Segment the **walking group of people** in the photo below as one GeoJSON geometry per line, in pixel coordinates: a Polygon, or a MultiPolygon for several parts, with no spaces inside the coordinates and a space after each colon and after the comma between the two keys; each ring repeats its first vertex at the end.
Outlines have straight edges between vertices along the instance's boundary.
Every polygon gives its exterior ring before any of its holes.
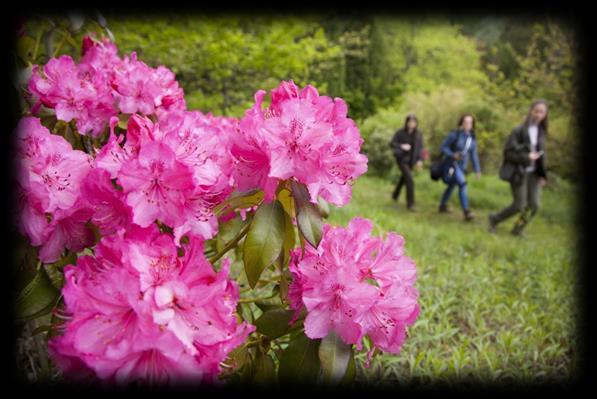
{"type": "MultiPolygon", "coordinates": [[[[511,233],[519,236],[539,209],[541,189],[546,183],[546,140],[548,129],[548,108],[545,100],[536,100],[531,105],[524,122],[513,129],[504,146],[502,162],[499,173],[500,178],[509,182],[513,199],[511,204],[498,212],[488,215],[488,230],[494,233],[498,224],[515,215],[519,215],[511,233]]],[[[475,117],[468,113],[460,118],[456,129],[450,132],[442,143],[440,156],[431,166],[432,178],[440,178],[447,186],[440,200],[439,213],[450,213],[448,202],[454,189],[458,186],[458,194],[465,221],[473,220],[474,216],[469,206],[467,188],[467,167],[469,159],[478,180],[481,176],[481,168],[478,155],[475,133],[475,117]]],[[[403,186],[406,186],[407,201],[407,210],[416,211],[415,206],[414,183],[412,172],[414,168],[421,169],[424,151],[422,134],[416,115],[410,114],[406,118],[404,126],[395,133],[390,143],[401,174],[400,178],[392,195],[393,200],[397,201],[403,186]]]]}

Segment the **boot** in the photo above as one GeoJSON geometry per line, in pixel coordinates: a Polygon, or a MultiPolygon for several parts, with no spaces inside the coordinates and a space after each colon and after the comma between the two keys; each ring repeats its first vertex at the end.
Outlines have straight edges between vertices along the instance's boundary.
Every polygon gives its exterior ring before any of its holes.
{"type": "Polygon", "coordinates": [[[453,211],[446,205],[440,205],[439,208],[439,213],[450,213],[453,211]]]}
{"type": "Polygon", "coordinates": [[[469,210],[471,209],[465,209],[464,212],[464,217],[465,221],[472,221],[474,218],[474,214],[469,210]]]}

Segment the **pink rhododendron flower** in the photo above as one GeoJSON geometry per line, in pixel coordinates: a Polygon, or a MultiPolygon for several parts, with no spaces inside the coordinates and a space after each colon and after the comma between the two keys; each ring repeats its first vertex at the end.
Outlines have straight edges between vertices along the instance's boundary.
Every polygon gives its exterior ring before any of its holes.
{"type": "Polygon", "coordinates": [[[282,83],[271,94],[271,103],[267,109],[262,110],[262,102],[266,91],[260,90],[255,95],[255,106],[246,112],[239,125],[240,132],[231,137],[231,151],[237,162],[235,177],[239,183],[239,187],[262,188],[266,194],[266,199],[272,198],[277,181],[293,178],[308,186],[312,203],[316,202],[319,195],[331,203],[341,206],[349,201],[351,194],[350,183],[367,170],[367,158],[359,153],[362,139],[354,122],[347,117],[347,107],[343,100],[319,95],[315,87],[307,86],[301,90],[291,81],[282,83]]]}
{"type": "Polygon", "coordinates": [[[66,284],[63,289],[66,309],[70,314],[62,335],[51,340],[52,357],[71,374],[84,373],[89,369],[99,378],[108,382],[130,382],[139,381],[163,383],[188,382],[215,382],[222,362],[231,350],[243,342],[254,327],[237,321],[235,310],[239,295],[237,286],[229,280],[227,262],[217,274],[204,257],[202,241],[193,238],[183,248],[184,254],[180,257],[171,236],[160,234],[155,225],[146,229],[121,230],[117,233],[103,238],[96,248],[94,256],[79,257],[76,266],[66,266],[65,271],[66,284]]]}
{"type": "Polygon", "coordinates": [[[418,293],[414,285],[416,275],[415,264],[403,254],[403,238],[391,232],[385,240],[370,235],[373,224],[364,219],[354,218],[347,228],[324,226],[323,238],[317,250],[307,245],[302,259],[299,249],[293,251],[290,269],[294,279],[289,288],[289,298],[291,305],[298,313],[304,306],[308,312],[305,321],[305,334],[313,339],[326,337],[331,331],[336,332],[344,342],[362,347],[362,338],[367,334],[375,345],[384,351],[398,353],[405,337],[407,326],[413,324],[419,312],[417,300],[418,293]]]}
{"type": "Polygon", "coordinates": [[[80,197],[82,183],[91,169],[91,158],[83,152],[76,150],[62,137],[51,133],[34,117],[22,118],[17,127],[17,186],[18,206],[20,213],[19,228],[21,232],[30,238],[32,245],[41,246],[39,257],[44,262],[54,262],[59,258],[64,248],[78,252],[93,242],[93,234],[86,225],[91,217],[90,210],[85,208],[80,197]]]}

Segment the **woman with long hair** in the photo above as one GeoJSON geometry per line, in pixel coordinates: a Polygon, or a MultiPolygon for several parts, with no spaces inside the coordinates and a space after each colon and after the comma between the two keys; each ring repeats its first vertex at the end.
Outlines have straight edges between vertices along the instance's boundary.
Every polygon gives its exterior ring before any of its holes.
{"type": "Polygon", "coordinates": [[[473,168],[476,173],[477,178],[480,178],[481,170],[477,150],[477,143],[474,131],[475,125],[475,120],[472,114],[466,113],[459,118],[458,128],[450,132],[442,144],[441,150],[445,157],[443,168],[442,179],[447,186],[442,196],[439,208],[439,213],[444,213],[451,212],[447,204],[452,193],[455,187],[458,186],[460,203],[464,214],[464,220],[471,221],[474,217],[469,207],[467,189],[467,183],[466,179],[468,159],[472,159],[473,168]]]}
{"type": "Polygon", "coordinates": [[[514,128],[506,142],[504,149],[504,158],[500,171],[500,178],[510,182],[513,200],[511,204],[495,214],[489,214],[489,232],[495,232],[497,224],[518,213],[519,216],[511,232],[514,235],[521,235],[524,229],[539,210],[542,187],[546,184],[547,175],[546,150],[546,141],[548,130],[548,107],[545,100],[536,100],[531,105],[523,123],[514,128]]]}
{"type": "Polygon", "coordinates": [[[406,184],[407,200],[407,209],[411,211],[415,211],[414,183],[412,175],[412,171],[415,166],[419,169],[422,167],[422,160],[421,153],[423,146],[422,132],[418,129],[418,120],[414,114],[409,114],[406,118],[403,128],[399,129],[392,138],[390,145],[394,151],[394,154],[399,168],[401,172],[400,178],[392,195],[393,201],[397,201],[403,185],[406,184]]]}

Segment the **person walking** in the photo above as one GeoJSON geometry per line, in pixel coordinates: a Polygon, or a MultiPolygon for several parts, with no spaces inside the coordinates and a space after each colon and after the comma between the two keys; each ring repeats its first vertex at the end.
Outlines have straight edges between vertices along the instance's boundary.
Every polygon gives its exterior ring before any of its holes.
{"type": "Polygon", "coordinates": [[[422,159],[421,155],[423,148],[422,132],[418,129],[418,120],[414,114],[409,114],[406,118],[403,128],[399,129],[394,135],[390,143],[394,153],[401,175],[392,195],[394,201],[398,200],[403,185],[406,185],[407,203],[407,209],[411,211],[415,211],[414,181],[413,180],[412,171],[416,165],[417,169],[421,169],[422,165],[422,159]]]}
{"type": "Polygon", "coordinates": [[[449,199],[455,187],[458,186],[460,203],[463,211],[465,221],[473,220],[474,216],[469,207],[468,201],[467,184],[466,178],[468,159],[471,158],[474,171],[475,171],[478,180],[481,175],[480,164],[477,151],[477,143],[474,132],[475,124],[475,120],[472,114],[467,113],[460,118],[457,129],[450,132],[442,144],[441,150],[445,158],[442,170],[442,179],[447,186],[442,196],[439,208],[439,213],[447,213],[451,212],[448,206],[449,199]]]}
{"type": "Polygon", "coordinates": [[[524,122],[513,129],[505,144],[503,153],[504,157],[500,172],[500,178],[509,182],[513,199],[511,204],[495,214],[488,215],[490,232],[495,232],[498,224],[516,214],[520,214],[510,233],[514,235],[520,235],[533,217],[537,214],[540,204],[540,198],[542,187],[547,183],[546,141],[548,130],[548,106],[544,100],[536,100],[531,105],[524,122]]]}

